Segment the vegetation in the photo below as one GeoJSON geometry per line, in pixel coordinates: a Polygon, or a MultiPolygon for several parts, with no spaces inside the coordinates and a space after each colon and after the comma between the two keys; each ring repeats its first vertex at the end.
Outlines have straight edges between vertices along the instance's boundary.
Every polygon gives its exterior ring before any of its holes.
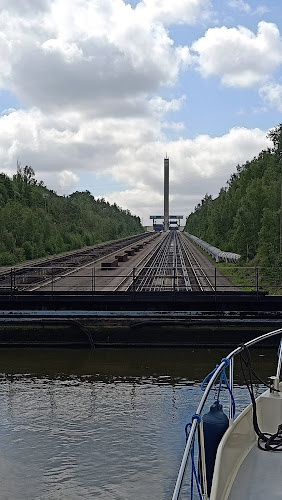
{"type": "Polygon", "coordinates": [[[76,192],[66,197],[57,195],[54,191],[50,190],[42,182],[37,182],[33,169],[28,166],[22,168],[18,163],[16,176],[15,174],[12,179],[2,173],[0,179],[0,265],[13,265],[22,261],[46,256],[136,234],[143,232],[139,217],[132,216],[128,210],[123,210],[115,204],[111,205],[102,198],[95,200],[89,191],[81,192],[76,192]]]}
{"type": "Polygon", "coordinates": [[[226,187],[221,189],[218,197],[214,201],[208,193],[188,218],[185,230],[224,250],[238,253],[242,256],[241,264],[277,267],[282,267],[282,257],[280,253],[280,221],[281,163],[279,156],[282,149],[282,124],[270,131],[269,136],[273,142],[273,148],[262,152],[251,161],[237,167],[237,173],[233,174],[227,183],[226,187]]]}

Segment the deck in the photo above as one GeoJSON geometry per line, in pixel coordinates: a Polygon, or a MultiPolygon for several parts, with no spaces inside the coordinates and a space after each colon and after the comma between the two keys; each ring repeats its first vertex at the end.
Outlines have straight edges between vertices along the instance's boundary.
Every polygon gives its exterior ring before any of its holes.
{"type": "Polygon", "coordinates": [[[239,470],[229,495],[228,500],[241,500],[245,499],[252,500],[281,500],[282,496],[282,453],[268,452],[259,449],[257,445],[255,445],[244,460],[239,470]]]}

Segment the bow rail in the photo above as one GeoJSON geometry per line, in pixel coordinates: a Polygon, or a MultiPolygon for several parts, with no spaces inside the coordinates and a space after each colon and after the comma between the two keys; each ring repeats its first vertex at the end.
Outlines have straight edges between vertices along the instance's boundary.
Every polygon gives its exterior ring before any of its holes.
{"type": "MultiPolygon", "coordinates": [[[[199,430],[200,441],[199,446],[203,450],[203,435],[201,419],[202,412],[210,392],[219,376],[227,366],[226,361],[227,359],[229,362],[229,385],[230,389],[229,408],[229,423],[232,423],[234,416],[231,393],[233,393],[234,371],[234,357],[244,350],[266,339],[277,335],[282,334],[282,328],[280,328],[257,337],[241,345],[226,356],[216,368],[212,374],[208,382],[199,404],[197,408],[196,413],[193,418],[189,434],[186,443],[173,493],[172,500],[179,500],[185,473],[192,451],[197,431],[199,430]]],[[[281,338],[278,354],[278,362],[276,376],[272,377],[273,383],[275,389],[279,388],[279,383],[282,361],[282,340],[281,338]]],[[[207,499],[207,492],[203,490],[202,495],[203,500],[207,499]]],[[[202,470],[202,476],[204,479],[206,475],[204,470],[202,470]]],[[[205,488],[205,478],[203,481],[204,490],[205,488]]],[[[203,469],[204,461],[202,461],[202,469],[203,469]]]]}

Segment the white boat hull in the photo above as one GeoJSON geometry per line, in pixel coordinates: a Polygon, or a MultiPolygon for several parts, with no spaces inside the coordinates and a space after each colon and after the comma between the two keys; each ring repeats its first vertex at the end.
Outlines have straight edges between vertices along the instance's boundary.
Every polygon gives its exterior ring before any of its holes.
{"type": "MultiPolygon", "coordinates": [[[[253,408],[250,404],[235,420],[225,433],[218,448],[214,470],[210,500],[271,500],[282,499],[282,453],[260,450],[257,445],[257,437],[253,424],[253,408]]],[[[273,434],[277,432],[278,425],[282,423],[282,393],[271,393],[268,389],[256,400],[258,424],[262,432],[273,434]]],[[[282,387],[280,383],[280,392],[282,387]]]]}

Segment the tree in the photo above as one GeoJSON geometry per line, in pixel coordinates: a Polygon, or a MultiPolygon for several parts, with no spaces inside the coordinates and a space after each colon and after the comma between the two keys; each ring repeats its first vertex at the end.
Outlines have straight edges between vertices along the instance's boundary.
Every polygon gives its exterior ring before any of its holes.
{"type": "Polygon", "coordinates": [[[18,160],[17,165],[17,172],[11,179],[4,174],[0,174],[0,265],[12,265],[23,260],[40,257],[95,244],[101,242],[144,232],[139,218],[131,215],[129,211],[120,209],[117,205],[111,205],[103,199],[96,201],[89,191],[72,193],[69,197],[59,196],[53,191],[46,188],[43,183],[36,181],[34,171],[30,166],[22,168],[18,160]]]}
{"type": "Polygon", "coordinates": [[[271,139],[274,145],[274,152],[277,152],[282,150],[282,123],[279,124],[279,125],[272,129],[268,132],[267,137],[271,139]]]}
{"type": "Polygon", "coordinates": [[[276,149],[269,149],[262,151],[257,157],[241,166],[236,167],[237,172],[233,174],[227,184],[227,188],[222,188],[217,198],[213,200],[207,195],[188,218],[186,224],[187,231],[224,250],[239,253],[245,258],[251,259],[257,266],[260,262],[264,265],[271,260],[273,265],[279,261],[279,248],[277,244],[277,234],[279,234],[279,222],[280,196],[280,180],[281,176],[279,159],[278,152],[282,138],[282,124],[269,132],[276,149]]]}

